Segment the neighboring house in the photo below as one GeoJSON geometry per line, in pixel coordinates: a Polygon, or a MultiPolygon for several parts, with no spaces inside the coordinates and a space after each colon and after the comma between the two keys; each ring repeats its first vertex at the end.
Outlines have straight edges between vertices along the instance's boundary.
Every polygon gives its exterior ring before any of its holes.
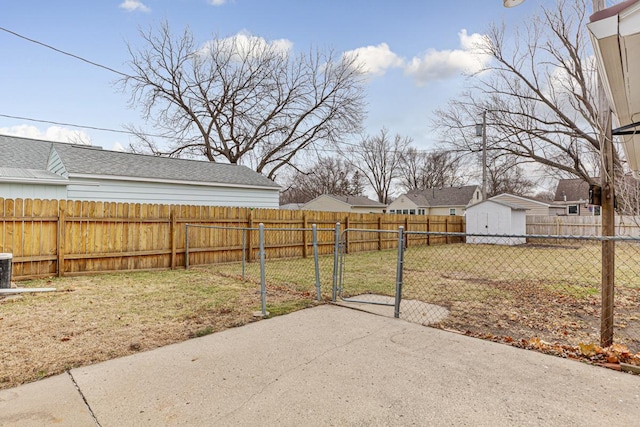
{"type": "Polygon", "coordinates": [[[476,185],[469,186],[436,188],[423,190],[413,190],[404,194],[399,197],[389,205],[387,211],[390,213],[416,215],[464,215],[467,206],[477,203],[482,200],[482,195],[480,187],[476,185]]]}
{"type": "Polygon", "coordinates": [[[488,199],[468,207],[466,211],[466,232],[469,234],[475,234],[477,236],[467,236],[466,242],[476,244],[492,244],[517,245],[526,243],[526,237],[514,237],[526,235],[526,213],[527,209],[525,207],[492,199],[488,199]],[[501,237],[500,235],[513,236],[511,237],[501,237]]]}
{"type": "Polygon", "coordinates": [[[527,215],[539,215],[548,216],[563,215],[565,212],[565,206],[553,203],[549,203],[528,197],[504,193],[503,193],[487,199],[525,208],[527,215]]]}
{"type": "Polygon", "coordinates": [[[99,147],[55,142],[0,135],[0,198],[62,199],[110,202],[175,204],[269,208],[278,208],[280,187],[264,176],[244,166],[146,155],[104,150],[99,147]]]}
{"type": "MultiPolygon", "coordinates": [[[[580,178],[573,179],[563,179],[559,180],[556,190],[554,200],[555,204],[563,206],[565,210],[563,215],[582,216],[596,216],[600,215],[600,206],[588,205],[589,195],[589,184],[580,178]]],[[[593,178],[598,182],[599,178],[593,178]]]]}
{"type": "Polygon", "coordinates": [[[363,196],[345,196],[324,194],[308,202],[301,207],[302,210],[311,210],[318,211],[339,212],[372,213],[385,213],[386,205],[363,196]]]}
{"type": "Polygon", "coordinates": [[[304,204],[305,203],[287,203],[289,204],[284,204],[279,206],[279,209],[284,210],[300,210],[304,204]]]}

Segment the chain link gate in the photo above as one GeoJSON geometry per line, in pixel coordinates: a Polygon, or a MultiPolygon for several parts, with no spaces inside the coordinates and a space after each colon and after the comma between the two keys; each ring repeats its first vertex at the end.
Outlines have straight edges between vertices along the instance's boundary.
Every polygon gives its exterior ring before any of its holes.
{"type": "Polygon", "coordinates": [[[336,224],[336,241],[334,254],[334,275],[332,297],[333,302],[339,300],[343,302],[387,306],[394,307],[394,317],[399,318],[402,295],[403,264],[405,241],[404,227],[400,226],[398,230],[376,230],[351,228],[340,232],[340,224],[336,224]],[[349,263],[349,248],[371,242],[378,241],[378,250],[367,252],[366,256],[376,259],[376,264],[382,268],[382,272],[378,271],[372,272],[362,271],[355,263],[349,263]],[[370,238],[372,234],[376,235],[375,239],[370,238]],[[384,247],[391,247],[388,249],[381,249],[384,247]]]}

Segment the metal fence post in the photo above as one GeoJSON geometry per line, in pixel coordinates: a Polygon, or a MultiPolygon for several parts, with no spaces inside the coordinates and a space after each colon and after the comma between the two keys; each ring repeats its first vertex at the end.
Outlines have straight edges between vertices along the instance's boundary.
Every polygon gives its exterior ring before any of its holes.
{"type": "Polygon", "coordinates": [[[188,270],[189,268],[189,224],[185,224],[185,269],[188,270]]]}
{"type": "Polygon", "coordinates": [[[317,301],[321,301],[322,297],[321,292],[320,273],[319,266],[318,241],[317,236],[317,228],[316,224],[312,224],[312,230],[313,250],[315,273],[315,279],[317,294],[317,301]]]}
{"type": "Polygon", "coordinates": [[[266,283],[265,260],[265,247],[264,224],[260,222],[259,227],[259,240],[260,262],[261,291],[261,308],[262,316],[267,316],[266,305],[266,283]]]}
{"type": "Polygon", "coordinates": [[[404,255],[405,248],[404,247],[404,241],[405,237],[404,232],[404,227],[400,225],[398,232],[398,250],[397,261],[396,284],[395,302],[394,309],[394,317],[399,319],[400,315],[400,307],[402,296],[403,273],[404,255]]]}
{"type": "Polygon", "coordinates": [[[242,279],[244,282],[245,278],[245,273],[246,253],[246,234],[247,230],[243,228],[242,231],[242,267],[241,265],[242,273],[242,279]]]}
{"type": "Polygon", "coordinates": [[[338,261],[339,253],[340,229],[340,224],[341,223],[337,222],[335,228],[334,254],[334,265],[333,274],[332,297],[332,301],[336,302],[337,295],[338,277],[338,271],[339,265],[338,261]]]}

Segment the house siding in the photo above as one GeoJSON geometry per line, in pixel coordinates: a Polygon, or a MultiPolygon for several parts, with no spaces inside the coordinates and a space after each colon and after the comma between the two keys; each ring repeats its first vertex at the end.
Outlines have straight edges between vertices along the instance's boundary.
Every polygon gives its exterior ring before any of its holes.
{"type": "Polygon", "coordinates": [[[192,205],[245,207],[264,208],[279,208],[279,193],[278,189],[237,188],[220,186],[203,186],[183,184],[159,183],[149,183],[134,181],[72,178],[69,183],[67,193],[67,198],[73,200],[100,201],[110,201],[130,203],[152,203],[192,205]]]}
{"type": "Polygon", "coordinates": [[[66,186],[62,185],[27,184],[17,183],[0,183],[0,197],[7,199],[40,199],[47,200],[51,199],[58,200],[67,198],[67,191],[66,186]]]}
{"type": "Polygon", "coordinates": [[[450,209],[455,209],[455,215],[460,216],[464,214],[467,206],[446,206],[444,207],[434,207],[426,210],[428,215],[450,215],[450,209]]]}
{"type": "Polygon", "coordinates": [[[51,172],[64,177],[68,177],[68,174],[56,150],[52,149],[50,152],[47,164],[47,170],[51,172]]]}
{"type": "Polygon", "coordinates": [[[390,204],[387,209],[387,212],[395,211],[396,214],[398,210],[408,210],[413,209],[417,212],[418,206],[412,201],[407,197],[405,195],[401,195],[401,196],[390,204]]]}

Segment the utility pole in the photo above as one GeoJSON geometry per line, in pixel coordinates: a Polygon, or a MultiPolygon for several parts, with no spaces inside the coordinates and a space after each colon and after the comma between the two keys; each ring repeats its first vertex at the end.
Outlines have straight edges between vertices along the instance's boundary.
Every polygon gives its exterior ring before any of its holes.
{"type": "MultiPolygon", "coordinates": [[[[487,126],[486,119],[487,111],[486,108],[483,112],[482,119],[481,133],[482,133],[482,192],[482,200],[487,200],[487,136],[486,132],[487,130],[487,126]]],[[[476,126],[476,136],[478,136],[478,130],[476,126]]]]}

